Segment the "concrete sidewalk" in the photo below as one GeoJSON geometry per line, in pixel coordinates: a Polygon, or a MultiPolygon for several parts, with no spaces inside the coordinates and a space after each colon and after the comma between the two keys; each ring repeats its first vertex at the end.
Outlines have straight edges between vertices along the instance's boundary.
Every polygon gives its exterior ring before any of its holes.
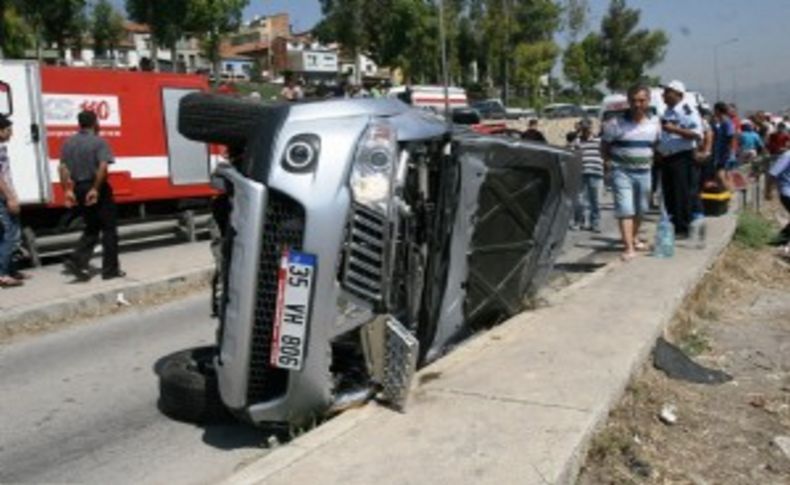
{"type": "MultiPolygon", "coordinates": [[[[33,277],[21,287],[0,290],[0,337],[24,330],[34,330],[78,318],[98,316],[109,312],[122,305],[118,302],[121,293],[121,299],[132,303],[147,302],[196,287],[205,287],[213,272],[213,260],[207,242],[199,242],[158,247],[132,252],[122,252],[120,258],[122,268],[127,273],[127,277],[104,281],[99,274],[87,283],[75,282],[73,277],[65,273],[61,264],[26,270],[33,277]]],[[[100,257],[91,262],[95,266],[101,266],[100,257]]]]}
{"type": "Polygon", "coordinates": [[[686,296],[728,244],[735,228],[735,215],[708,220],[708,246],[703,250],[684,248],[681,242],[673,259],[663,260],[645,256],[628,263],[615,262],[552,297],[552,306],[522,314],[480,336],[418,373],[407,413],[400,414],[372,404],[345,413],[244,468],[228,479],[228,483],[290,484],[294,483],[391,484],[554,484],[574,483],[591,437],[621,395],[632,374],[645,361],[655,341],[686,296]]]}

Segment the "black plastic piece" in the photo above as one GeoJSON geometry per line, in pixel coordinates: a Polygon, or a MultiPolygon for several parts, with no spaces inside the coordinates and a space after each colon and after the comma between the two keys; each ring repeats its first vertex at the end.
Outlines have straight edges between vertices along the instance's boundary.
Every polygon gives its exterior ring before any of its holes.
{"type": "Polygon", "coordinates": [[[690,359],[682,350],[662,338],[658,338],[653,353],[654,367],[662,371],[669,377],[673,379],[682,380],[694,383],[705,384],[719,384],[731,381],[733,377],[723,371],[704,367],[690,359]]]}

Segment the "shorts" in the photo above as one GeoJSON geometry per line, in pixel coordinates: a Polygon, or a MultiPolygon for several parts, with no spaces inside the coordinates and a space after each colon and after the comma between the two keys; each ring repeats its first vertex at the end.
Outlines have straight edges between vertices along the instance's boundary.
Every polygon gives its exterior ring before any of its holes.
{"type": "Polygon", "coordinates": [[[640,168],[632,168],[619,166],[615,165],[613,172],[613,185],[615,212],[616,218],[628,218],[645,214],[648,209],[648,198],[651,191],[651,171],[650,167],[640,168]]]}
{"type": "Polygon", "coordinates": [[[720,161],[716,163],[716,170],[723,170],[729,172],[737,169],[741,164],[735,159],[731,159],[723,162],[720,161]]]}

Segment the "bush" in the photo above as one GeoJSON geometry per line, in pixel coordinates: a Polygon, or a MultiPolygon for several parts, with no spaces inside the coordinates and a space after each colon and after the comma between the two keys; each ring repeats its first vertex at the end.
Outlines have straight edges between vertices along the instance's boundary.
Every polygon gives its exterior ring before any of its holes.
{"type": "Polygon", "coordinates": [[[739,214],[734,240],[743,246],[756,249],[763,247],[769,244],[773,237],[774,229],[769,221],[759,214],[752,211],[745,211],[739,214]]]}

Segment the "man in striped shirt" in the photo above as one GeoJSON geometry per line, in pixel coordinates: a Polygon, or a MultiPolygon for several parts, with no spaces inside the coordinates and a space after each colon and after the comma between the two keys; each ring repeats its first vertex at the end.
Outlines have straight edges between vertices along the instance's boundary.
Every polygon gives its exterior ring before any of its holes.
{"type": "Polygon", "coordinates": [[[575,149],[580,155],[582,162],[582,185],[576,206],[575,220],[576,224],[597,233],[600,232],[600,220],[599,197],[603,183],[603,177],[604,173],[603,160],[600,153],[600,139],[594,136],[592,130],[592,124],[589,119],[584,119],[579,123],[580,135],[575,142],[575,149]],[[585,226],[585,212],[589,213],[589,225],[585,226]]]}
{"type": "Polygon", "coordinates": [[[621,258],[625,261],[632,260],[638,250],[647,250],[647,243],[637,238],[642,217],[648,208],[648,198],[651,187],[651,170],[655,149],[660,137],[661,129],[657,119],[649,115],[650,101],[650,91],[646,86],[638,85],[629,89],[628,93],[629,111],[621,116],[613,118],[604,125],[601,147],[601,153],[606,163],[611,164],[613,171],[613,188],[615,203],[615,215],[618,221],[624,248],[621,258]]]}

